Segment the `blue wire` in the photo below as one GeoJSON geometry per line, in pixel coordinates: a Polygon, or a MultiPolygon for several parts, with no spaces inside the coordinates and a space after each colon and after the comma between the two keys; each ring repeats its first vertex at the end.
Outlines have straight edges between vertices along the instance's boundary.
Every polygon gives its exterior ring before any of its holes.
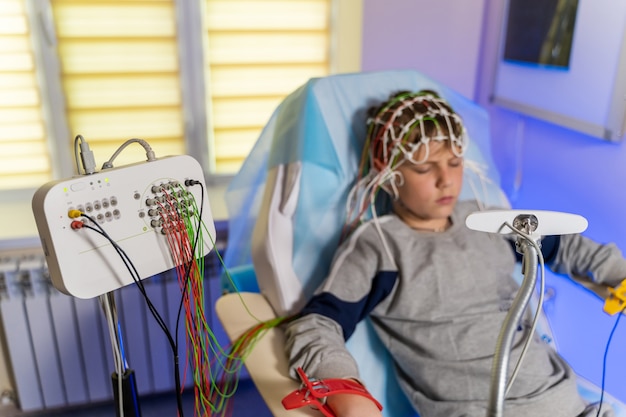
{"type": "Polygon", "coordinates": [[[122,363],[123,368],[125,371],[128,367],[128,363],[126,357],[124,345],[122,335],[121,323],[118,322],[117,326],[118,328],[118,340],[119,340],[118,344],[120,348],[120,352],[122,363]]]}
{"type": "Polygon", "coordinates": [[[605,387],[606,365],[609,347],[614,334],[619,323],[621,317],[625,310],[620,311],[612,329],[605,349],[603,361],[602,373],[601,392],[600,401],[596,417],[600,417],[601,410],[604,397],[605,387]]]}

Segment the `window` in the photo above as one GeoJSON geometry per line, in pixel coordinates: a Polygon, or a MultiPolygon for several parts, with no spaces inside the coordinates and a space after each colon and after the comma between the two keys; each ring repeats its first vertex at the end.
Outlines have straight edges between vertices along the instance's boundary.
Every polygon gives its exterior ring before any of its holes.
{"type": "MultiPolygon", "coordinates": [[[[62,88],[65,98],[67,122],[71,133],[81,135],[88,141],[100,164],[106,161],[125,140],[136,137],[147,140],[159,156],[185,153],[183,113],[176,25],[176,10],[173,1],[98,1],[52,0],[51,5],[56,34],[62,88]]],[[[117,165],[145,160],[145,152],[141,147],[129,148],[115,160],[117,165]]]]}
{"type": "Polygon", "coordinates": [[[35,70],[34,55],[30,41],[30,29],[23,0],[6,0],[0,3],[0,189],[16,189],[33,186],[49,180],[52,172],[46,140],[46,131],[44,117],[41,108],[42,103],[35,70]]]}
{"type": "MultiPolygon", "coordinates": [[[[279,102],[289,93],[312,77],[359,69],[357,60],[337,66],[339,50],[337,16],[345,14],[351,22],[340,30],[358,33],[359,15],[354,13],[361,0],[128,0],[5,0],[0,6],[0,193],[15,189],[34,189],[50,179],[68,177],[76,172],[73,150],[74,136],[81,134],[94,152],[99,168],[125,140],[137,137],[149,142],[158,157],[170,154],[191,154],[203,164],[208,175],[233,175],[279,102]],[[348,3],[351,13],[341,12],[348,3]]],[[[141,147],[130,146],[116,160],[116,165],[145,159],[145,153],[141,147]]]]}
{"type": "Polygon", "coordinates": [[[227,173],[236,171],[274,110],[285,96],[312,77],[327,75],[330,71],[329,52],[330,0],[283,0],[265,1],[243,0],[207,0],[206,14],[207,40],[206,68],[211,101],[211,124],[214,136],[213,149],[215,173],[227,173]]]}

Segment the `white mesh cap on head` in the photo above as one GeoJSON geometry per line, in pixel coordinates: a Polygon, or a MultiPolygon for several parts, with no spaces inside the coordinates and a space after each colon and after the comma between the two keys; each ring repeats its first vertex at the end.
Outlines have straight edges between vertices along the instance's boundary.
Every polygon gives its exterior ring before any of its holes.
{"type": "Polygon", "coordinates": [[[461,118],[445,100],[432,91],[423,90],[418,92],[403,92],[397,93],[375,110],[373,115],[368,119],[368,127],[365,145],[361,160],[359,176],[349,195],[347,207],[347,218],[359,222],[368,208],[373,208],[376,193],[381,188],[393,197],[397,194],[396,185],[399,179],[397,169],[402,163],[409,162],[415,164],[425,163],[429,156],[429,146],[432,141],[441,142],[448,140],[453,154],[462,157],[468,145],[467,133],[461,118]]]}

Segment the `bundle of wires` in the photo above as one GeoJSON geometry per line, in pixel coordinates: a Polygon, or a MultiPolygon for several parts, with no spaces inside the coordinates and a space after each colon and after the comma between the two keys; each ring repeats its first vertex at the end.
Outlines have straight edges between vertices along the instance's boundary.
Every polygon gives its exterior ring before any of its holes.
{"type": "MultiPolygon", "coordinates": [[[[230,401],[237,390],[240,373],[244,361],[258,340],[269,330],[287,319],[283,317],[264,322],[260,321],[227,347],[222,347],[207,320],[208,312],[206,308],[204,273],[204,237],[206,233],[222,265],[223,260],[215,248],[215,242],[202,219],[203,205],[198,206],[193,194],[181,185],[170,192],[163,190],[164,199],[157,201],[162,227],[174,264],[181,297],[176,319],[176,329],[173,337],[162,317],[149,298],[139,275],[132,261],[124,251],[93,218],[83,212],[73,211],[69,213],[72,218],[83,217],[89,221],[73,221],[71,227],[76,230],[85,228],[97,232],[108,240],[121,258],[145,300],[149,310],[167,337],[173,353],[178,415],[183,417],[182,394],[185,388],[181,381],[179,366],[179,349],[178,332],[181,315],[184,308],[186,350],[184,374],[193,373],[194,407],[194,416],[229,416],[232,412],[232,405],[230,401]]],[[[124,359],[116,356],[116,371],[121,374],[127,366],[124,359]]],[[[192,180],[188,185],[203,184],[192,180]]]]}
{"type": "MultiPolygon", "coordinates": [[[[223,261],[215,246],[215,242],[202,220],[203,206],[198,206],[193,194],[181,187],[171,193],[163,191],[165,198],[163,202],[159,202],[161,222],[176,268],[176,273],[182,297],[177,317],[176,330],[177,336],[182,309],[184,309],[187,358],[185,362],[189,365],[193,374],[195,402],[194,407],[196,416],[226,416],[232,414],[232,405],[230,401],[237,390],[241,369],[246,358],[259,339],[270,329],[285,321],[288,317],[281,317],[265,322],[261,321],[243,334],[229,346],[222,347],[207,321],[204,279],[204,235],[208,235],[216,254],[223,266],[223,261]]],[[[192,185],[201,183],[192,181],[192,185]]],[[[230,277],[227,270],[225,275],[230,277]]],[[[249,315],[254,315],[248,310],[249,315]]],[[[185,388],[180,386],[181,391],[185,388]]]]}
{"type": "MultiPolygon", "coordinates": [[[[150,312],[166,336],[173,353],[178,416],[183,417],[182,394],[185,387],[181,383],[179,367],[179,348],[178,339],[180,319],[184,308],[186,344],[185,371],[193,373],[195,401],[194,414],[200,416],[229,416],[232,410],[230,400],[237,389],[242,363],[256,343],[267,331],[283,322],[286,317],[263,322],[257,319],[258,324],[247,331],[233,343],[225,348],[220,345],[207,320],[204,280],[204,232],[208,235],[214,250],[234,288],[236,288],[216,247],[213,237],[202,221],[204,194],[203,184],[195,180],[186,180],[184,186],[180,184],[171,188],[161,187],[164,198],[154,200],[159,206],[160,222],[174,263],[181,296],[176,318],[176,329],[173,337],[162,317],[148,296],[140,276],[132,261],[126,253],[94,218],[77,210],[70,211],[69,215],[73,220],[70,227],[75,230],[84,229],[95,231],[106,239],[117,252],[143,297],[150,312]],[[201,203],[199,208],[193,194],[185,187],[201,186],[201,203]],[[81,216],[88,221],[76,220],[81,216]]],[[[119,415],[124,416],[121,379],[128,367],[123,350],[121,329],[117,325],[113,294],[109,293],[100,297],[107,319],[118,377],[119,415]]],[[[77,135],[74,142],[76,164],[78,173],[89,174],[95,172],[95,161],[87,143],[82,136],[77,135]],[[78,151],[79,141],[84,169],[81,173],[78,151]]],[[[132,139],[125,142],[103,166],[103,170],[113,168],[113,161],[125,147],[132,143],[138,143],[145,148],[148,162],[156,159],[149,144],[141,139],[132,139]]],[[[247,312],[254,317],[242,300],[247,312]]]]}
{"type": "Polygon", "coordinates": [[[181,299],[176,324],[176,336],[178,331],[182,308],[184,308],[186,343],[186,364],[190,365],[194,383],[195,407],[195,415],[203,416],[210,415],[229,415],[231,410],[229,399],[233,396],[237,389],[240,371],[243,364],[243,351],[251,346],[250,334],[228,350],[220,346],[216,336],[208,324],[206,306],[204,282],[204,247],[204,232],[209,236],[215,249],[215,242],[202,221],[202,207],[199,208],[193,195],[181,186],[171,194],[164,190],[165,202],[159,202],[161,222],[176,268],[176,273],[181,293],[181,299]]]}

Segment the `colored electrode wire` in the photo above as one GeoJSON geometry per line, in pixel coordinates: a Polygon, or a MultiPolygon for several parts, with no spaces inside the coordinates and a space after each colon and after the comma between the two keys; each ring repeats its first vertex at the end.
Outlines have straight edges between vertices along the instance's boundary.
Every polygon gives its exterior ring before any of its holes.
{"type": "MultiPolygon", "coordinates": [[[[95,231],[109,241],[120,257],[144,299],[148,308],[167,338],[174,357],[174,371],[178,416],[183,417],[182,394],[184,387],[181,382],[179,362],[178,335],[179,323],[183,306],[185,310],[186,357],[185,376],[191,367],[193,373],[196,415],[228,415],[230,410],[228,401],[235,393],[243,361],[256,342],[266,331],[282,322],[284,318],[262,322],[254,317],[240,295],[241,301],[249,315],[260,323],[248,331],[225,350],[221,347],[206,320],[204,279],[204,241],[202,231],[206,231],[228,279],[232,280],[217,249],[213,238],[202,221],[204,198],[204,188],[201,182],[189,179],[184,182],[187,187],[197,185],[201,187],[201,204],[199,209],[193,194],[180,185],[170,192],[168,187],[161,187],[166,201],[158,201],[162,230],[165,236],[174,262],[181,298],[176,317],[176,330],[173,337],[164,320],[155,307],[148,296],[140,276],[128,255],[107,233],[95,219],[77,210],[72,210],[69,214],[72,219],[83,217],[89,221],[72,220],[70,227],[75,230],[84,229],[95,231]]],[[[95,161],[87,143],[79,134],[74,143],[76,164],[78,173],[88,174],[95,172],[95,161]],[[81,173],[78,153],[79,141],[83,168],[81,173]]],[[[117,332],[110,328],[113,353],[121,389],[122,373],[127,366],[123,350],[121,333],[119,327],[117,332]]],[[[103,170],[113,167],[113,161],[130,143],[138,143],[145,148],[148,162],[155,160],[154,152],[146,141],[132,138],[124,143],[103,166],[103,170]]],[[[121,401],[119,412],[123,413],[121,401]]]]}
{"type": "MultiPolygon", "coordinates": [[[[187,297],[185,298],[186,322],[188,340],[192,353],[191,357],[194,373],[194,388],[196,395],[196,414],[204,416],[207,411],[212,414],[227,415],[231,412],[228,400],[235,394],[238,384],[238,379],[243,363],[249,351],[259,338],[270,328],[274,327],[284,319],[281,318],[260,324],[240,337],[230,348],[229,353],[222,348],[205,320],[204,305],[204,292],[202,284],[202,279],[204,275],[198,268],[192,267],[181,282],[186,290],[187,297]]],[[[193,237],[193,232],[201,233],[201,229],[196,226],[201,220],[201,214],[202,209],[198,210],[195,199],[189,199],[185,205],[192,216],[184,216],[183,220],[188,234],[193,237]]],[[[196,241],[200,243],[205,240],[196,235],[196,241]]],[[[214,248],[215,243],[209,233],[214,248]]],[[[199,247],[198,252],[203,253],[199,247]]]]}
{"type": "MultiPolygon", "coordinates": [[[[165,201],[159,204],[160,210],[161,226],[164,231],[175,263],[178,280],[182,295],[181,304],[185,311],[186,348],[187,354],[186,363],[190,364],[193,374],[196,415],[226,415],[230,414],[229,400],[236,391],[243,361],[256,342],[266,331],[282,322],[284,318],[260,323],[242,336],[226,350],[220,346],[206,319],[204,279],[204,259],[200,256],[204,251],[203,231],[206,231],[215,249],[215,242],[202,221],[202,205],[198,208],[195,197],[181,186],[171,192],[163,190],[165,201]]],[[[191,182],[185,185],[203,185],[198,182],[191,182]]],[[[202,188],[202,203],[205,190],[202,188]]],[[[216,251],[217,255],[222,263],[222,259],[216,251]]]]}
{"type": "MultiPolygon", "coordinates": [[[[185,286],[180,284],[186,275],[192,273],[191,268],[197,266],[192,248],[186,246],[188,236],[182,228],[182,220],[181,215],[186,209],[182,206],[178,206],[179,202],[172,199],[166,190],[162,190],[167,198],[165,204],[158,202],[160,207],[161,225],[167,239],[176,269],[180,290],[181,288],[181,305],[187,297],[185,290],[185,286]],[[187,268],[182,265],[189,265],[187,272],[181,272],[181,268],[187,268]]],[[[179,366],[178,324],[180,315],[181,308],[180,305],[176,315],[176,328],[174,333],[175,367],[176,388],[177,392],[177,401],[182,404],[182,394],[184,387],[181,382],[179,366]]],[[[188,371],[187,365],[189,361],[185,359],[185,365],[184,376],[188,371]]],[[[182,190],[186,194],[187,190],[182,190]]],[[[182,380],[186,379],[185,375],[182,380]]]]}
{"type": "MultiPolygon", "coordinates": [[[[176,192],[176,197],[167,193],[166,201],[160,207],[164,230],[172,255],[176,260],[178,278],[185,309],[188,359],[185,363],[191,363],[194,377],[195,415],[202,416],[229,415],[230,409],[228,400],[233,396],[237,388],[239,375],[245,359],[258,340],[270,329],[283,322],[287,318],[279,318],[265,322],[261,322],[245,333],[226,349],[220,346],[215,335],[206,321],[203,281],[204,272],[203,259],[194,257],[193,245],[197,243],[197,253],[203,253],[201,232],[208,229],[201,222],[200,212],[191,193],[183,189],[176,192]]],[[[132,262],[123,250],[94,219],[84,213],[78,213],[83,217],[89,220],[88,224],[75,220],[70,224],[73,229],[83,228],[95,231],[107,239],[119,254],[144,298],[151,312],[167,336],[176,358],[175,372],[178,373],[177,344],[167,328],[166,324],[148,297],[138,273],[132,262]]],[[[183,388],[177,375],[177,399],[180,398],[183,388]]],[[[182,416],[182,407],[179,402],[179,415],[182,416]]],[[[213,248],[215,242],[208,232],[213,248]]],[[[217,254],[223,265],[222,257],[217,254]]]]}
{"type": "MultiPolygon", "coordinates": [[[[160,215],[161,227],[174,263],[181,296],[179,311],[176,322],[176,333],[171,334],[165,322],[149,298],[139,274],[127,254],[107,233],[97,221],[84,213],[76,211],[70,213],[71,218],[84,217],[87,221],[72,220],[71,227],[76,230],[83,229],[93,230],[108,240],[121,258],[145,301],[151,313],[167,337],[174,356],[178,416],[183,417],[182,400],[183,388],[179,371],[178,319],[184,309],[186,343],[185,374],[192,371],[195,397],[194,416],[228,416],[232,411],[230,400],[236,392],[243,363],[259,339],[272,329],[290,318],[282,317],[263,322],[255,318],[241,297],[241,301],[249,315],[257,320],[257,324],[243,334],[229,346],[222,347],[206,320],[207,314],[204,283],[204,237],[206,232],[228,279],[232,280],[215,245],[215,240],[202,220],[203,206],[198,207],[195,196],[184,187],[180,185],[170,190],[162,189],[164,200],[157,202],[160,215]]],[[[116,350],[116,369],[124,368],[123,352],[116,350]]],[[[186,181],[186,186],[200,185],[204,203],[204,189],[198,181],[186,181]]]]}
{"type": "MultiPolygon", "coordinates": [[[[197,217],[197,225],[191,225],[190,208],[191,194],[181,188],[180,192],[175,191],[176,197],[164,190],[165,202],[160,204],[161,225],[165,233],[176,268],[181,297],[176,319],[176,345],[178,346],[177,338],[180,315],[183,305],[186,313],[187,353],[189,354],[191,348],[197,340],[197,334],[202,334],[203,328],[208,329],[205,319],[203,298],[204,292],[203,284],[204,268],[203,257],[196,257],[196,252],[203,253],[200,222],[202,217],[200,212],[197,217]],[[191,311],[196,307],[196,315],[191,311]],[[195,239],[189,238],[195,235],[195,239]]],[[[195,354],[185,359],[185,364],[189,364],[191,359],[195,382],[198,373],[203,374],[204,370],[202,364],[194,360],[195,354]]],[[[194,387],[197,397],[199,392],[197,382],[194,387]]],[[[185,375],[189,371],[186,366],[185,375]]]]}

